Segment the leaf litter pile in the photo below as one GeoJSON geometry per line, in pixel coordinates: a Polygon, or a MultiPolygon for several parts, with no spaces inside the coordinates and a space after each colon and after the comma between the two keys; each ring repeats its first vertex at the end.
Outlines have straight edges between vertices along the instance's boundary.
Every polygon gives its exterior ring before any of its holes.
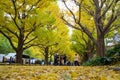
{"type": "Polygon", "coordinates": [[[120,80],[120,71],[109,70],[107,66],[98,66],[92,67],[86,66],[88,67],[78,66],[0,66],[0,80],[120,80]]]}

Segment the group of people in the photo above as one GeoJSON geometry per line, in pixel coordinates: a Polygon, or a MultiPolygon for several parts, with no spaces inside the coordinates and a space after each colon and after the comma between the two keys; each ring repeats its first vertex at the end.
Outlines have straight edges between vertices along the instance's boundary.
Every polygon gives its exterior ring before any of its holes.
{"type": "Polygon", "coordinates": [[[72,63],[69,62],[71,61],[67,61],[67,59],[66,55],[61,55],[55,54],[54,57],[54,65],[70,65],[79,66],[80,60],[79,62],[80,58],[79,60],[79,55],[75,54],[74,61],[73,65],[72,63]]]}
{"type": "Polygon", "coordinates": [[[61,55],[55,54],[54,57],[54,65],[65,65],[66,63],[66,55],[61,55]]]}

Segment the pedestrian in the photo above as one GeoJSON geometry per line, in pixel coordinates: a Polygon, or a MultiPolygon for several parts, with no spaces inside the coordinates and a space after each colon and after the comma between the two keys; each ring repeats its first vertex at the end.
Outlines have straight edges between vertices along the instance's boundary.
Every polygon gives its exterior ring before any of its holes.
{"type": "Polygon", "coordinates": [[[55,54],[54,57],[54,65],[58,65],[58,62],[59,58],[58,54],[55,54]]]}
{"type": "Polygon", "coordinates": [[[4,55],[3,58],[3,64],[6,60],[5,56],[4,55]]]}
{"type": "Polygon", "coordinates": [[[13,61],[13,59],[11,55],[9,63],[11,64],[13,61]]]}
{"type": "Polygon", "coordinates": [[[58,65],[64,65],[64,62],[63,55],[60,55],[59,58],[59,62],[60,64],[58,65]]]}
{"type": "Polygon", "coordinates": [[[76,53],[74,59],[74,64],[75,66],[79,66],[79,57],[76,53]]]}
{"type": "Polygon", "coordinates": [[[63,57],[64,63],[65,66],[66,64],[66,60],[67,58],[65,54],[63,57]]]}

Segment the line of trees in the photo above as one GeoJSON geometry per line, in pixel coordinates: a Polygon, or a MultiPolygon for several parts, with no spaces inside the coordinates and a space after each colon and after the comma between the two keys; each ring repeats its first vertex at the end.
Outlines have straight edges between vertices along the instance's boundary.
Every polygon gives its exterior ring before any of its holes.
{"type": "Polygon", "coordinates": [[[95,45],[95,49],[96,49],[97,56],[104,57],[105,55],[105,44],[104,40],[106,35],[113,30],[117,29],[118,27],[119,29],[120,24],[118,22],[120,15],[120,9],[119,11],[120,5],[120,1],[118,0],[61,0],[66,8],[67,9],[66,12],[62,13],[62,17],[61,17],[68,26],[81,31],[85,33],[92,41],[95,45]],[[77,9],[77,11],[74,10],[76,9],[71,8],[68,4],[68,2],[70,2],[75,5],[71,7],[76,7],[77,9]],[[69,15],[70,18],[68,18],[69,15]],[[68,15],[66,15],[67,13],[68,15]],[[67,18],[65,17],[67,16],[67,18]],[[72,24],[71,22],[72,20],[72,24]]]}
{"type": "Polygon", "coordinates": [[[45,24],[40,23],[40,15],[37,14],[38,10],[39,10],[49,5],[52,0],[47,1],[43,0],[4,0],[6,1],[2,0],[0,2],[0,14],[1,18],[0,23],[0,33],[4,35],[9,41],[12,47],[15,51],[17,53],[16,58],[16,62],[18,63],[22,63],[22,57],[23,51],[31,47],[37,45],[34,43],[37,38],[38,37],[34,35],[34,31],[38,28],[43,26],[45,24]]]}
{"type": "Polygon", "coordinates": [[[86,58],[86,61],[87,60],[92,57],[93,54],[96,48],[96,50],[97,56],[104,57],[105,55],[105,44],[104,40],[106,36],[107,35],[112,31],[119,28],[120,24],[119,25],[120,15],[120,9],[119,11],[120,5],[120,1],[118,0],[61,0],[67,10],[63,9],[62,14],[62,15],[59,14],[60,11],[56,2],[56,0],[4,0],[0,0],[0,32],[3,36],[7,38],[14,51],[17,53],[16,57],[17,63],[22,63],[22,55],[25,50],[29,48],[34,46],[38,46],[40,48],[40,52],[44,55],[45,59],[45,63],[48,64],[48,59],[53,55],[58,52],[61,54],[65,53],[67,54],[71,53],[70,46],[70,42],[69,38],[68,31],[64,22],[70,27],[74,28],[75,30],[74,32],[73,30],[72,40],[73,44],[72,48],[75,52],[79,53],[81,52],[85,54],[83,56],[89,55],[87,53],[91,54],[91,57],[86,58]],[[72,3],[72,9],[69,5],[68,2],[72,3]],[[79,45],[84,45],[80,48],[79,45]],[[61,21],[60,17],[60,15],[62,19],[61,21]],[[83,39],[83,42],[82,40],[78,39],[83,39]]]}
{"type": "Polygon", "coordinates": [[[8,40],[13,49],[16,53],[16,62],[18,63],[22,63],[22,55],[24,51],[31,47],[36,46],[40,48],[40,52],[44,55],[45,59],[45,64],[48,64],[48,59],[56,53],[64,53],[69,52],[68,46],[67,48],[66,44],[69,46],[68,30],[65,26],[62,21],[59,17],[59,14],[56,13],[59,12],[59,9],[55,1],[55,0],[16,0],[5,0],[7,1],[1,0],[0,3],[0,14],[1,18],[0,23],[0,33],[5,36],[8,40]],[[63,41],[65,40],[66,42],[63,41]]]}

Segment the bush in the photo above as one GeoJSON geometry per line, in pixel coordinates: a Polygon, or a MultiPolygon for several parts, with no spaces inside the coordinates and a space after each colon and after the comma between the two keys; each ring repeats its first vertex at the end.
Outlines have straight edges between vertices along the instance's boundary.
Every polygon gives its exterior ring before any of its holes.
{"type": "Polygon", "coordinates": [[[120,61],[120,43],[116,45],[115,46],[115,47],[111,49],[107,50],[107,52],[105,56],[107,57],[98,57],[91,59],[93,60],[88,61],[82,65],[86,66],[90,66],[103,65],[115,64],[120,61]]]}
{"type": "Polygon", "coordinates": [[[116,51],[114,49],[110,49],[108,50],[107,51],[106,56],[109,57],[113,57],[111,56],[115,55],[116,51]]]}
{"type": "Polygon", "coordinates": [[[87,62],[82,65],[84,66],[92,66],[103,65],[107,65],[112,63],[112,59],[108,57],[97,57],[95,58],[91,59],[93,60],[87,61],[87,62]]]}
{"type": "Polygon", "coordinates": [[[117,54],[120,58],[120,43],[116,45],[115,46],[115,47],[111,49],[107,50],[107,52],[106,56],[108,57],[112,57],[117,54]]]}

